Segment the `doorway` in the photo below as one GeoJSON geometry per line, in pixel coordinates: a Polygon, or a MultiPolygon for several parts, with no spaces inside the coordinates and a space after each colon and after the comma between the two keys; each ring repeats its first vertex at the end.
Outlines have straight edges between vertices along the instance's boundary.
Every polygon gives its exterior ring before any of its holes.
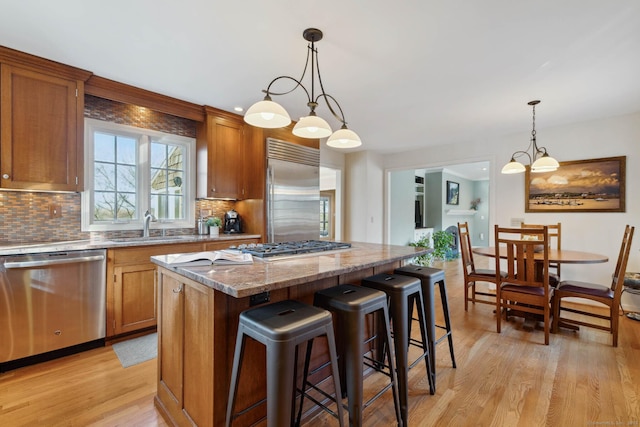
{"type": "Polygon", "coordinates": [[[341,240],[342,236],[342,170],[321,166],[320,169],[320,238],[328,240],[341,240]]]}
{"type": "Polygon", "coordinates": [[[387,241],[391,244],[405,245],[419,239],[422,235],[446,229],[460,222],[468,222],[472,233],[472,246],[488,246],[489,240],[490,190],[490,161],[478,161],[469,163],[393,171],[389,172],[387,208],[388,219],[387,232],[387,241]],[[457,197],[446,199],[447,186],[455,186],[457,197]]]}

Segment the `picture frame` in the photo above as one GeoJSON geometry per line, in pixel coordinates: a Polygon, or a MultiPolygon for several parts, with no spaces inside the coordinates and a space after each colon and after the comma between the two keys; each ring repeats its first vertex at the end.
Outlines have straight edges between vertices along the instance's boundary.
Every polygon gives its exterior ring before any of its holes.
{"type": "Polygon", "coordinates": [[[446,204],[451,205],[459,205],[459,183],[451,181],[446,181],[446,204]]]}
{"type": "Polygon", "coordinates": [[[531,173],[530,167],[526,167],[525,178],[525,212],[625,212],[625,202],[626,156],[560,162],[559,170],[551,172],[531,173]]]}

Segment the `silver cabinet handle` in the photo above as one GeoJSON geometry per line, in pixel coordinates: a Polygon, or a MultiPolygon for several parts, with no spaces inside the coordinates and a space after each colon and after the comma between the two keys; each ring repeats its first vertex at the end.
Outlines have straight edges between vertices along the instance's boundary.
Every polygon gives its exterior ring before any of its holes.
{"type": "Polygon", "coordinates": [[[173,293],[181,293],[183,289],[182,284],[177,288],[173,289],[173,293]]]}
{"type": "Polygon", "coordinates": [[[9,174],[3,174],[3,179],[8,179],[10,178],[9,174]]]}
{"type": "Polygon", "coordinates": [[[6,269],[16,268],[39,267],[62,264],[79,263],[96,261],[100,261],[106,258],[102,255],[91,256],[75,257],[55,259],[41,260],[28,261],[12,262],[6,262],[4,265],[6,269]]]}

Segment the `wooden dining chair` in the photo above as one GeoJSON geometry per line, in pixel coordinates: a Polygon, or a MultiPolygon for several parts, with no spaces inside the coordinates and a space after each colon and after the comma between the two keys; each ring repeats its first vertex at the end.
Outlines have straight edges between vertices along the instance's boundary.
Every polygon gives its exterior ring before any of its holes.
{"type": "Polygon", "coordinates": [[[578,281],[562,281],[554,291],[553,302],[553,330],[555,334],[558,330],[560,323],[585,326],[607,331],[613,335],[613,346],[618,347],[619,312],[621,296],[624,285],[624,278],[635,227],[626,225],[616,265],[610,286],[578,281]],[[575,306],[569,307],[562,305],[562,298],[581,298],[601,303],[608,307],[608,315],[604,315],[597,311],[602,308],[584,304],[579,307],[575,306]],[[572,318],[561,317],[562,311],[604,320],[607,322],[588,321],[574,317],[572,318]]]}
{"type": "MultiPolygon", "coordinates": [[[[555,240],[555,247],[557,250],[561,250],[561,223],[559,222],[556,224],[549,224],[547,225],[549,233],[549,242],[551,248],[555,240]]],[[[556,262],[550,262],[549,265],[550,271],[549,278],[550,286],[554,288],[561,282],[561,264],[556,262]]],[[[521,228],[542,228],[545,224],[537,224],[521,223],[521,228]]]]}
{"type": "Polygon", "coordinates": [[[496,270],[500,269],[502,255],[506,261],[506,276],[496,275],[497,285],[496,307],[497,319],[497,333],[501,332],[502,312],[507,320],[512,311],[535,316],[541,316],[544,323],[545,345],[549,345],[549,336],[551,320],[549,274],[549,263],[548,226],[533,228],[506,228],[495,225],[496,270]],[[526,240],[522,238],[522,233],[532,236],[536,236],[536,240],[526,240]],[[542,259],[534,259],[536,252],[542,253],[542,259]],[[539,251],[536,246],[543,245],[539,251]],[[542,271],[541,275],[536,273],[542,271]]]}
{"type": "Polygon", "coordinates": [[[476,290],[476,282],[486,282],[495,284],[497,287],[496,278],[496,271],[492,269],[476,269],[474,262],[468,222],[458,223],[458,229],[461,255],[465,286],[465,311],[468,311],[468,302],[495,305],[496,301],[496,294],[489,291],[480,291],[476,290]],[[490,297],[488,298],[477,298],[477,296],[490,297]],[[468,295],[471,288],[471,296],[468,295]]]}

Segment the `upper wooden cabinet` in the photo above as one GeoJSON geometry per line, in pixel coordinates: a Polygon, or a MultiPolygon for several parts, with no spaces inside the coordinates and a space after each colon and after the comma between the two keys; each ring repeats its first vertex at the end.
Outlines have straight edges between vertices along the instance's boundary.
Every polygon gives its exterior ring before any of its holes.
{"type": "Polygon", "coordinates": [[[199,127],[198,132],[197,167],[198,171],[197,198],[208,198],[244,199],[247,192],[245,188],[244,171],[245,124],[242,117],[209,107],[205,107],[206,116],[205,123],[199,127]]]}
{"type": "Polygon", "coordinates": [[[0,188],[16,189],[60,191],[82,191],[84,81],[90,76],[89,72],[49,61],[5,48],[0,47],[0,188]]]}

